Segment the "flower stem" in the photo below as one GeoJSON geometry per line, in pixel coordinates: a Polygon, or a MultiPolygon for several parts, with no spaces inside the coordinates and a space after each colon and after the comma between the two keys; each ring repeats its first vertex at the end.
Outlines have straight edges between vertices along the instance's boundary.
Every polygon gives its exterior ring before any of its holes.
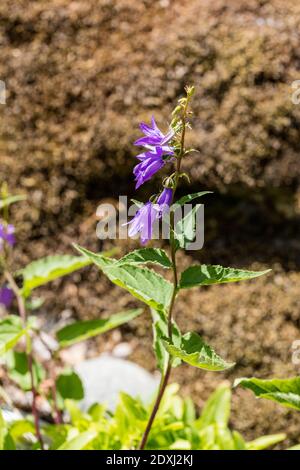
{"type": "MultiPolygon", "coordinates": [[[[39,418],[39,414],[37,406],[37,400],[38,394],[35,385],[33,366],[33,357],[30,349],[27,353],[28,366],[30,377],[31,382],[32,402],[32,413],[34,420],[35,430],[37,439],[40,444],[41,449],[44,450],[44,445],[43,440],[40,429],[39,418]]],[[[26,309],[23,297],[13,277],[10,272],[6,270],[4,273],[4,275],[11,288],[15,294],[17,300],[19,313],[23,323],[23,324],[26,329],[26,309]]]]}
{"type": "MultiPolygon", "coordinates": [[[[172,366],[172,359],[169,354],[166,370],[162,375],[157,396],[151,413],[138,450],[144,450],[155,418],[166,389],[170,377],[172,366]]],[[[178,273],[176,261],[176,242],[174,236],[174,212],[171,211],[170,216],[171,228],[170,235],[171,255],[173,275],[173,290],[168,313],[168,337],[172,342],[172,316],[176,298],[178,291],[178,273]]],[[[182,129],[180,141],[180,148],[176,165],[174,186],[173,188],[172,203],[173,203],[175,194],[178,184],[181,168],[181,163],[185,150],[185,135],[186,125],[187,109],[189,101],[189,97],[187,97],[186,102],[182,110],[181,123],[182,121],[182,129]]]]}

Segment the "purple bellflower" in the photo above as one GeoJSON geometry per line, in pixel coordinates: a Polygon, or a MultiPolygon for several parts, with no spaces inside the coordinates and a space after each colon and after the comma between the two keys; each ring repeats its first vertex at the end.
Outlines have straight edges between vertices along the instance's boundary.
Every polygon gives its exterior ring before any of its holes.
{"type": "Polygon", "coordinates": [[[165,159],[163,157],[164,153],[161,147],[158,147],[137,156],[138,159],[142,161],[134,167],[133,173],[135,177],[136,185],[136,189],[140,187],[144,183],[150,179],[153,175],[163,167],[165,163],[165,159]]]}
{"type": "Polygon", "coordinates": [[[167,150],[172,151],[171,147],[167,146],[168,142],[172,139],[174,135],[174,131],[170,130],[167,134],[163,134],[160,130],[156,124],[154,117],[152,115],[151,123],[151,127],[144,123],[141,123],[140,126],[141,131],[145,134],[145,136],[135,141],[134,145],[139,146],[144,146],[150,148],[147,146],[156,147],[163,147],[167,150]]]}
{"type": "Polygon", "coordinates": [[[133,219],[129,223],[130,227],[128,233],[131,238],[139,233],[140,233],[141,241],[142,245],[145,245],[152,237],[153,229],[153,225],[155,221],[161,218],[164,213],[168,210],[172,201],[172,189],[165,188],[160,195],[156,203],[148,202],[141,207],[136,213],[133,219]]]}
{"type": "Polygon", "coordinates": [[[13,300],[14,295],[12,290],[8,287],[2,287],[0,290],[0,305],[2,305],[6,308],[9,308],[13,300]]]}
{"type": "Polygon", "coordinates": [[[167,145],[174,135],[174,131],[170,130],[165,136],[157,126],[153,116],[152,118],[151,127],[144,123],[140,123],[140,128],[145,135],[145,136],[135,141],[134,145],[140,146],[144,146],[147,151],[136,156],[142,162],[135,166],[133,171],[136,183],[136,189],[151,178],[154,174],[162,168],[169,159],[166,157],[175,155],[172,146],[167,145]]]}
{"type": "Polygon", "coordinates": [[[1,222],[0,225],[0,250],[2,249],[4,241],[5,242],[7,242],[9,246],[14,246],[15,242],[16,242],[15,237],[15,229],[13,225],[9,224],[6,226],[4,226],[1,222]]]}

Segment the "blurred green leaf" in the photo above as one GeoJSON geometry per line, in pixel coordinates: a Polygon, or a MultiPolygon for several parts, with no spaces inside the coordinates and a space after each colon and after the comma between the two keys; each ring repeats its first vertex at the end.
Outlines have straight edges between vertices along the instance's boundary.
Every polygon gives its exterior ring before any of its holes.
{"type": "Polygon", "coordinates": [[[125,323],[126,323],[135,318],[143,312],[143,309],[132,309],[132,310],[121,312],[113,315],[109,318],[77,322],[66,326],[57,332],[56,335],[61,347],[69,346],[73,344],[104,333],[125,323]]]}
{"type": "Polygon", "coordinates": [[[16,195],[14,196],[10,196],[3,199],[0,199],[0,210],[14,203],[26,200],[26,196],[24,195],[16,195]]]}
{"type": "Polygon", "coordinates": [[[269,435],[260,437],[252,441],[248,442],[246,446],[248,451],[249,450],[263,450],[267,448],[271,447],[282,441],[286,438],[286,434],[282,433],[281,434],[269,435]]]}
{"type": "Polygon", "coordinates": [[[26,297],[30,294],[32,290],[54,280],[76,271],[91,264],[91,261],[84,257],[80,257],[68,255],[53,255],[34,261],[17,273],[23,276],[23,293],[26,297]]]}
{"type": "MultiPolygon", "coordinates": [[[[9,351],[6,357],[6,363],[9,377],[20,386],[23,390],[27,391],[31,390],[31,378],[28,366],[28,360],[27,355],[23,352],[9,351]]],[[[39,363],[33,360],[33,369],[34,381],[36,386],[42,382],[45,378],[46,374],[44,367],[39,363]]]]}
{"type": "Polygon", "coordinates": [[[20,317],[13,315],[8,316],[0,320],[0,355],[4,354],[16,345],[19,340],[25,334],[27,330],[23,328],[23,326],[20,317]]]}
{"type": "Polygon", "coordinates": [[[85,448],[97,435],[97,431],[90,430],[85,432],[84,432],[73,438],[67,441],[58,448],[57,450],[81,450],[85,448]]]}
{"type": "Polygon", "coordinates": [[[8,429],[8,426],[5,421],[2,414],[1,409],[0,410],[0,450],[15,450],[15,444],[10,433],[8,429]]]}
{"type": "Polygon", "coordinates": [[[70,370],[66,370],[59,375],[56,380],[56,385],[57,391],[60,397],[64,400],[69,399],[79,401],[84,398],[84,389],[80,378],[74,371],[70,370]]]}
{"type": "Polygon", "coordinates": [[[215,391],[208,399],[205,404],[202,410],[201,417],[197,420],[197,425],[199,428],[207,426],[213,424],[217,424],[227,426],[229,421],[231,404],[231,390],[229,386],[225,384],[221,384],[215,391]]]}

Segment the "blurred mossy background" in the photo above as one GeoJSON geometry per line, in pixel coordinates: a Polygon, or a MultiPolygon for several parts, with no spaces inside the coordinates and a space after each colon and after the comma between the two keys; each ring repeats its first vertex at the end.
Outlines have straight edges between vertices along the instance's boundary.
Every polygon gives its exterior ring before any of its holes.
{"type": "MultiPolygon", "coordinates": [[[[6,82],[8,104],[0,106],[0,181],[7,181],[11,192],[27,193],[29,203],[14,208],[13,215],[20,233],[16,261],[19,267],[30,259],[56,252],[70,252],[72,240],[97,250],[112,244],[96,241],[94,212],[102,200],[117,200],[119,194],[134,195],[132,170],[137,149],[131,144],[138,135],[138,123],[155,115],[160,126],[166,128],[171,111],[187,83],[195,85],[193,131],[189,133],[190,144],[200,152],[186,159],[185,168],[191,175],[192,189],[213,189],[214,195],[206,198],[205,246],[201,252],[181,256],[182,267],[194,260],[243,267],[272,267],[273,275],[247,283],[192,291],[180,298],[176,315],[183,329],[193,329],[204,335],[220,353],[237,362],[236,368],[225,375],[231,380],[236,376],[282,377],[299,374],[299,368],[292,364],[292,342],[300,337],[300,106],[292,103],[292,81],[300,79],[300,4],[298,0],[73,0],[2,0],[0,6],[0,79],[6,82]]],[[[57,283],[51,292],[44,291],[46,301],[42,310],[53,324],[64,309],[68,309],[74,317],[93,318],[135,303],[95,271],[89,271],[57,283]]],[[[250,439],[264,433],[287,431],[293,443],[300,439],[298,414],[269,403],[257,402],[246,391],[234,391],[233,425],[250,439]]],[[[109,348],[112,341],[130,341],[133,346],[132,359],[153,370],[155,366],[149,335],[150,320],[146,314],[105,342],[102,337],[96,345],[100,351],[109,348]]],[[[190,393],[199,406],[224,376],[182,367],[174,372],[174,379],[183,385],[183,393],[190,393]]],[[[138,198],[146,198],[154,188],[149,183],[139,191],[138,198]]],[[[122,241],[121,250],[137,244],[122,241]]]]}

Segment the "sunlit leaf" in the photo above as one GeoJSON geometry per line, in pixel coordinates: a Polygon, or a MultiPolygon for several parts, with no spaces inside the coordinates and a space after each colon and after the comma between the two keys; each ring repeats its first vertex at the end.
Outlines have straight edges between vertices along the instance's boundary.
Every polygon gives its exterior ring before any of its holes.
{"type": "Polygon", "coordinates": [[[152,270],[129,264],[120,266],[116,264],[116,260],[107,258],[99,254],[93,253],[79,246],[75,246],[76,249],[97,265],[108,278],[115,284],[121,287],[131,293],[135,297],[142,301],[149,306],[159,310],[166,310],[170,303],[173,290],[172,284],[156,273],[152,270]]]}
{"type": "Polygon", "coordinates": [[[182,339],[180,347],[173,344],[169,339],[165,338],[164,343],[166,348],[170,354],[193,366],[203,369],[213,371],[222,371],[227,369],[233,367],[234,363],[228,363],[215,353],[213,349],[203,341],[203,340],[197,333],[189,332],[182,336],[182,339]]]}
{"type": "Polygon", "coordinates": [[[20,338],[25,334],[27,330],[23,326],[20,317],[13,315],[8,316],[0,320],[0,355],[4,354],[16,345],[20,338]]]}
{"type": "Polygon", "coordinates": [[[57,332],[56,335],[61,347],[64,347],[79,342],[106,332],[123,324],[126,323],[135,318],[143,312],[143,309],[134,309],[115,314],[107,318],[76,322],[66,326],[57,332]]]}
{"type": "Polygon", "coordinates": [[[286,407],[300,410],[300,376],[288,379],[274,379],[266,380],[254,378],[240,378],[235,381],[234,386],[241,386],[254,392],[256,397],[268,399],[276,402],[286,407]]]}
{"type": "Polygon", "coordinates": [[[76,271],[92,263],[86,257],[82,257],[67,255],[53,255],[34,261],[21,270],[17,273],[23,276],[23,292],[25,296],[28,296],[32,290],[54,280],[76,271]]]}
{"type": "Polygon", "coordinates": [[[124,256],[124,257],[117,261],[116,265],[131,264],[135,264],[137,265],[151,263],[159,265],[165,268],[171,268],[172,264],[165,251],[161,249],[155,248],[143,248],[134,251],[124,256]]]}
{"type": "Polygon", "coordinates": [[[232,268],[227,268],[217,265],[207,265],[203,264],[201,265],[195,265],[188,268],[183,272],[180,281],[179,288],[189,288],[204,285],[219,284],[224,283],[235,282],[252,279],[263,275],[271,271],[270,270],[258,271],[251,271],[232,268]]]}

